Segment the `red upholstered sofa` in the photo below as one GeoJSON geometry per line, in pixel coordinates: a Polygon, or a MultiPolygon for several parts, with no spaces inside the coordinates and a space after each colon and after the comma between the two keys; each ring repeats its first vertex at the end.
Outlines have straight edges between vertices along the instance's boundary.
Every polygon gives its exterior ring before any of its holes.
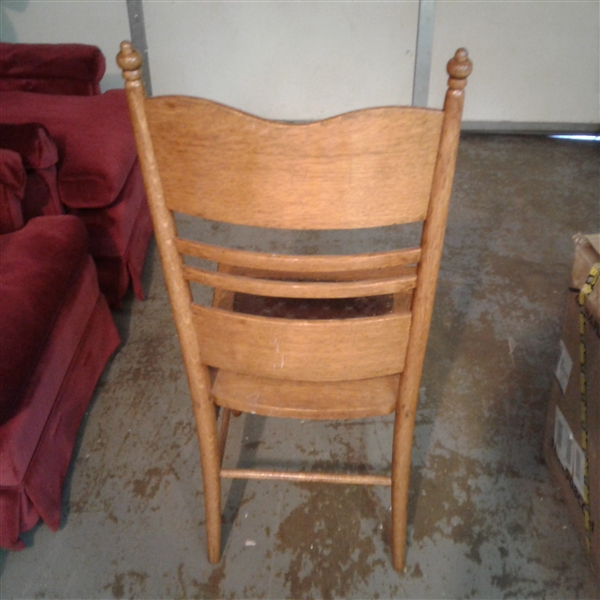
{"type": "MultiPolygon", "coordinates": [[[[131,281],[137,296],[144,298],[140,279],[152,228],[125,97],[123,90],[111,90],[101,95],[98,85],[105,71],[105,59],[97,47],[74,44],[16,44],[0,43],[0,123],[5,124],[41,124],[57,146],[57,155],[54,167],[58,176],[56,190],[59,204],[53,203],[54,213],[63,212],[76,215],[85,225],[89,238],[89,250],[96,264],[100,287],[113,308],[119,307],[131,281]]],[[[0,147],[20,151],[19,131],[0,130],[0,147]]],[[[38,180],[43,179],[39,172],[49,167],[50,157],[28,156],[25,163],[29,174],[36,170],[38,180]]]]}
{"type": "Polygon", "coordinates": [[[54,531],[60,526],[63,485],[80,423],[102,370],[119,343],[119,337],[105,298],[99,291],[95,265],[88,251],[88,235],[82,221],[73,215],[35,216],[34,198],[37,187],[41,215],[49,204],[40,189],[40,181],[28,177],[20,153],[0,149],[0,547],[16,550],[25,546],[19,536],[34,527],[41,517],[54,531]],[[29,221],[23,218],[24,201],[29,201],[29,221]]]}

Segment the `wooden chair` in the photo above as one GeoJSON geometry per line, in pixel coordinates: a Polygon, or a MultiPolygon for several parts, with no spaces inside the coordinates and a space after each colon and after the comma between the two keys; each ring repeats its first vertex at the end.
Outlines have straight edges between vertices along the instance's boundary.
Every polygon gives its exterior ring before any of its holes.
{"type": "Polygon", "coordinates": [[[117,59],[123,74],[157,241],[189,383],[200,446],[205,498],[209,561],[219,562],[221,538],[221,478],[250,478],[358,484],[391,485],[394,568],[404,569],[408,489],[414,422],[455,165],[466,80],[473,66],[462,48],[447,65],[450,77],[443,111],[408,107],[389,107],[361,110],[310,124],[288,124],[264,120],[207,100],[180,96],[146,97],[141,78],[141,58],[129,42],[123,42],[117,59]],[[230,411],[306,419],[353,419],[395,413],[391,475],[291,472],[221,468],[230,411]],[[423,222],[420,246],[391,251],[349,255],[295,255],[252,252],[189,240],[178,235],[173,212],[218,222],[257,227],[298,230],[354,229],[423,222]],[[215,288],[212,306],[202,306],[192,301],[191,281],[215,288]],[[320,312],[324,303],[333,305],[326,318],[293,318],[298,303],[320,312]],[[370,316],[338,310],[340,302],[364,308],[366,297],[370,316]],[[189,256],[218,264],[216,271],[190,266],[189,256]],[[275,297],[287,308],[278,314],[268,302],[275,297]],[[223,408],[219,433],[217,407],[223,408]]]}

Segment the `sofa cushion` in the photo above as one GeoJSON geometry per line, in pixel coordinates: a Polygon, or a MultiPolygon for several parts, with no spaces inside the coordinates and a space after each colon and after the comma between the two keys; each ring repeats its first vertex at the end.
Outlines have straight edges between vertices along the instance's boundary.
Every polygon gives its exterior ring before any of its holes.
{"type": "Polygon", "coordinates": [[[0,121],[4,123],[20,123],[37,122],[43,124],[57,145],[60,158],[58,182],[61,201],[70,208],[98,208],[106,206],[115,201],[125,182],[137,155],[124,90],[111,90],[99,96],[64,96],[17,92],[3,92],[0,97],[1,104],[0,121]]]}
{"type": "Polygon", "coordinates": [[[0,340],[0,423],[6,422],[18,406],[22,391],[33,369],[72,281],[82,266],[87,256],[87,235],[84,225],[74,215],[33,218],[22,230],[0,236],[0,295],[2,299],[2,309],[0,313],[0,329],[2,333],[0,340]]]}
{"type": "Polygon", "coordinates": [[[58,161],[58,152],[55,144],[42,124],[36,123],[10,124],[3,123],[0,126],[0,147],[18,152],[21,156],[24,164],[26,168],[42,169],[55,165],[58,161]]]}
{"type": "Polygon", "coordinates": [[[58,161],[58,153],[56,145],[44,127],[37,123],[27,123],[23,124],[0,124],[0,147],[18,152],[21,156],[27,175],[27,181],[22,206],[23,220],[26,222],[36,216],[61,214],[65,212],[59,196],[56,165],[58,161]]]}
{"type": "Polygon", "coordinates": [[[106,68],[105,59],[100,50],[94,46],[79,44],[28,44],[0,43],[0,90],[19,90],[50,94],[87,95],[100,93],[99,83],[103,76],[106,68]]]}
{"type": "Polygon", "coordinates": [[[26,181],[26,173],[20,155],[13,151],[0,148],[0,234],[8,233],[20,229],[23,225],[23,217],[21,203],[24,196],[26,181]]]}

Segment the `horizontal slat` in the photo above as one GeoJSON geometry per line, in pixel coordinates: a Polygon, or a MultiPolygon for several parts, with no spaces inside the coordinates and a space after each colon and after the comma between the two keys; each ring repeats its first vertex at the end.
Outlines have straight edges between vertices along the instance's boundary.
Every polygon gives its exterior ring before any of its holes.
{"type": "Polygon", "coordinates": [[[186,280],[225,290],[263,296],[291,298],[347,298],[383,295],[410,291],[416,287],[416,275],[396,277],[363,281],[341,282],[303,282],[281,281],[243,277],[222,272],[209,271],[186,266],[182,269],[186,280]]]}
{"type": "Polygon", "coordinates": [[[245,375],[220,369],[217,374],[212,392],[215,403],[220,406],[244,412],[266,416],[306,419],[353,419],[388,415],[395,410],[399,381],[398,375],[351,381],[320,382],[308,381],[290,381],[245,375]]]}
{"type": "Polygon", "coordinates": [[[375,317],[334,320],[299,320],[268,318],[236,313],[194,304],[192,310],[203,363],[217,368],[265,377],[315,381],[355,380],[397,374],[403,370],[411,315],[398,313],[375,317]]]}
{"type": "Polygon", "coordinates": [[[146,100],[145,105],[158,168],[167,204],[172,210],[212,220],[252,226],[291,229],[348,229],[382,226],[423,220],[427,212],[441,132],[443,113],[436,110],[406,107],[387,107],[361,110],[309,124],[291,124],[264,120],[207,100],[176,96],[164,96],[146,100]]]}
{"type": "Polygon", "coordinates": [[[396,277],[415,276],[417,269],[415,265],[403,265],[386,267],[375,269],[367,269],[340,271],[322,271],[318,272],[298,271],[276,271],[224,265],[220,262],[219,271],[237,275],[262,279],[274,279],[282,281],[325,281],[329,282],[338,281],[354,281],[380,279],[384,279],[396,277]]]}
{"type": "Polygon", "coordinates": [[[418,247],[392,251],[365,254],[345,255],[291,255],[262,253],[221,247],[185,239],[177,238],[176,243],[177,250],[181,253],[190,256],[232,266],[275,271],[304,272],[314,273],[327,272],[338,272],[379,269],[390,267],[415,264],[419,262],[422,250],[418,247]]]}
{"type": "Polygon", "coordinates": [[[241,469],[222,469],[220,475],[222,478],[241,479],[278,480],[302,482],[317,482],[350,485],[372,485],[391,486],[391,477],[387,476],[358,474],[327,473],[311,472],[292,472],[263,470],[241,469]]]}

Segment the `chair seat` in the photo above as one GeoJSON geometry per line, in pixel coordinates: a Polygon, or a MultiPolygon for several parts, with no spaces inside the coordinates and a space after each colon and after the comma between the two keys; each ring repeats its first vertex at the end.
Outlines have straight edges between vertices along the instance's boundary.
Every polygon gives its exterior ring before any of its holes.
{"type": "Polygon", "coordinates": [[[215,403],[222,407],[258,415],[306,419],[353,419],[387,415],[394,411],[399,383],[399,375],[351,381],[326,382],[295,381],[264,378],[227,371],[222,369],[217,372],[212,389],[212,395],[215,403]]]}

